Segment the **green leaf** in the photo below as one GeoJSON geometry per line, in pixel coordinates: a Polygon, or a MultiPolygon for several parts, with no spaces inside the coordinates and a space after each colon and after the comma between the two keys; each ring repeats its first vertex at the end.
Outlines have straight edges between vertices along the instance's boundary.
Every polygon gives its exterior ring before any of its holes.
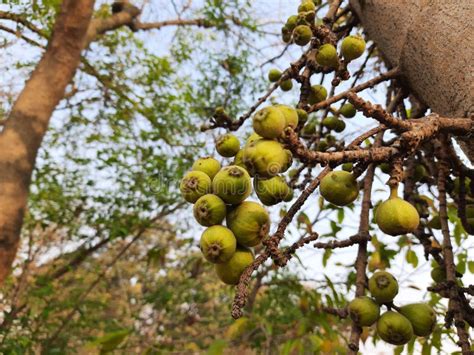
{"type": "Polygon", "coordinates": [[[417,253],[410,249],[409,249],[406,254],[406,261],[410,264],[415,268],[417,267],[418,263],[418,258],[416,254],[417,253]]]}
{"type": "Polygon", "coordinates": [[[209,347],[207,351],[207,355],[219,355],[223,354],[224,350],[227,346],[228,345],[227,341],[222,339],[217,339],[219,340],[215,340],[209,347]]]}

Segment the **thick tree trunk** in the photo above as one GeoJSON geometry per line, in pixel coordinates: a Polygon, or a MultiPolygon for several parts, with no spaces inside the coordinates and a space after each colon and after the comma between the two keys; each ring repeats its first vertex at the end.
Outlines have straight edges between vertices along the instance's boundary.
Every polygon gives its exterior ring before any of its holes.
{"type": "Polygon", "coordinates": [[[22,223],[26,207],[30,181],[38,150],[48,126],[50,118],[56,106],[63,97],[66,87],[70,82],[79,64],[81,51],[84,47],[87,31],[93,11],[94,0],[64,0],[54,28],[52,36],[45,53],[14,105],[0,135],[0,285],[9,274],[17,250],[22,223]]]}
{"type": "MultiPolygon", "coordinates": [[[[371,39],[375,41],[385,60],[392,66],[399,66],[406,83],[417,98],[438,114],[449,117],[474,117],[474,86],[472,65],[474,58],[473,54],[474,12],[474,0],[349,0],[362,23],[364,29],[371,39]]],[[[464,142],[464,150],[472,162],[474,162],[474,137],[468,137],[464,142]]]]}

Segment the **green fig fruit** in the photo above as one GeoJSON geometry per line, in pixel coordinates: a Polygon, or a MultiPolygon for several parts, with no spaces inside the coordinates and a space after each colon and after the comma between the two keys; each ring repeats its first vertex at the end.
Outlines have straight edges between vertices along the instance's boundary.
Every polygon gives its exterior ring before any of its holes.
{"type": "Polygon", "coordinates": [[[261,139],[249,144],[244,150],[243,161],[251,175],[257,175],[261,177],[271,177],[285,171],[290,167],[292,160],[291,152],[283,148],[283,147],[279,142],[271,140],[261,139]]]}
{"type": "Polygon", "coordinates": [[[423,179],[425,176],[429,176],[428,175],[426,168],[423,165],[419,164],[415,166],[413,177],[415,181],[419,181],[423,179]]]}
{"type": "Polygon", "coordinates": [[[205,173],[201,171],[190,171],[185,175],[181,181],[180,186],[180,190],[184,199],[188,202],[193,203],[197,201],[200,197],[210,192],[211,190],[211,178],[205,173]]]}
{"type": "Polygon", "coordinates": [[[246,268],[251,265],[254,259],[254,255],[250,249],[244,247],[238,246],[235,252],[231,258],[227,262],[220,264],[215,264],[215,270],[217,275],[221,281],[225,283],[230,285],[234,285],[238,284],[240,277],[246,268]]]}
{"type": "Polygon", "coordinates": [[[233,165],[222,168],[217,174],[212,182],[212,191],[227,204],[238,204],[247,198],[250,194],[252,190],[251,183],[251,179],[247,171],[240,167],[233,165]]]}
{"type": "Polygon", "coordinates": [[[418,212],[415,207],[408,202],[396,196],[396,191],[393,190],[389,199],[380,204],[375,213],[376,222],[380,229],[385,233],[394,236],[402,235],[413,232],[417,229],[420,219],[418,212]]]}
{"type": "Polygon", "coordinates": [[[315,11],[316,7],[314,3],[311,1],[305,1],[301,3],[298,8],[298,12],[302,12],[315,11]]]}
{"type": "Polygon", "coordinates": [[[263,204],[267,206],[271,206],[279,203],[289,198],[292,193],[292,191],[282,176],[275,176],[269,179],[255,178],[254,181],[254,188],[257,195],[259,199],[263,204]]]}
{"type": "Polygon", "coordinates": [[[281,30],[282,39],[284,43],[288,43],[291,41],[293,28],[288,27],[290,26],[284,25],[281,30]]]}
{"type": "Polygon", "coordinates": [[[298,120],[299,118],[298,113],[296,109],[290,106],[278,104],[273,106],[276,107],[283,113],[286,123],[285,128],[288,127],[296,128],[298,124],[298,120]]]}
{"type": "Polygon", "coordinates": [[[358,197],[359,189],[356,179],[351,173],[344,171],[332,171],[321,180],[320,187],[320,193],[326,200],[338,206],[344,206],[350,204],[358,197]]]}
{"type": "Polygon", "coordinates": [[[193,213],[195,218],[198,223],[204,226],[211,226],[221,224],[226,214],[226,206],[223,200],[217,196],[212,194],[208,194],[199,198],[196,202],[193,207],[193,213]]]}
{"type": "Polygon", "coordinates": [[[396,279],[389,272],[383,271],[379,271],[374,273],[370,279],[368,284],[370,293],[377,303],[381,304],[391,302],[395,297],[398,293],[398,283],[396,279]]]}
{"type": "Polygon", "coordinates": [[[308,98],[308,102],[312,105],[320,102],[325,100],[327,97],[327,91],[325,87],[321,85],[315,85],[311,87],[311,91],[308,98]]]}
{"type": "Polygon", "coordinates": [[[380,313],[380,309],[379,305],[374,302],[370,297],[365,296],[361,296],[356,298],[349,303],[348,308],[349,314],[352,320],[358,325],[362,327],[365,326],[370,326],[378,320],[380,313]]]}
{"type": "Polygon", "coordinates": [[[333,116],[327,116],[329,117],[325,117],[322,122],[323,126],[331,130],[335,130],[338,126],[338,122],[340,121],[337,117],[333,116]]]}
{"type": "Polygon", "coordinates": [[[316,131],[316,127],[319,123],[317,120],[313,119],[308,122],[307,122],[302,131],[304,135],[311,135],[315,133],[316,131]]]}
{"type": "Polygon", "coordinates": [[[298,25],[293,31],[293,38],[295,43],[300,46],[304,46],[310,42],[312,37],[312,31],[310,27],[306,25],[298,25]]]}
{"type": "Polygon", "coordinates": [[[286,121],[285,116],[282,111],[278,108],[274,106],[270,106],[256,112],[253,118],[253,127],[256,133],[264,138],[273,139],[281,136],[286,125],[286,121]]]}
{"type": "Polygon", "coordinates": [[[270,82],[276,82],[281,78],[282,74],[280,70],[276,69],[271,69],[268,74],[268,78],[270,82]]]}
{"type": "Polygon", "coordinates": [[[337,119],[336,126],[334,130],[339,133],[343,131],[346,127],[346,125],[344,121],[339,119],[337,119]]]}
{"type": "Polygon", "coordinates": [[[227,226],[231,229],[235,236],[239,245],[247,247],[253,247],[260,244],[261,240],[268,235],[270,226],[270,218],[268,213],[265,208],[256,202],[244,201],[228,213],[226,218],[227,226]]]}
{"type": "Polygon", "coordinates": [[[293,88],[293,84],[291,79],[289,79],[282,81],[280,84],[280,88],[281,90],[286,92],[291,90],[293,88]]]}
{"type": "Polygon", "coordinates": [[[439,230],[441,229],[441,225],[440,218],[438,214],[435,214],[432,218],[427,224],[427,226],[433,229],[439,230]]]}
{"type": "Polygon", "coordinates": [[[289,17],[288,17],[287,21],[285,25],[289,30],[293,31],[294,29],[297,25],[298,19],[298,15],[293,15],[289,17]]]}
{"type": "Polygon", "coordinates": [[[357,112],[354,106],[350,103],[346,103],[340,108],[339,113],[343,115],[344,117],[349,118],[353,118],[356,114],[357,112]]]}
{"type": "Polygon", "coordinates": [[[326,139],[321,139],[318,143],[316,149],[318,151],[324,152],[329,148],[329,144],[326,139]]]}
{"type": "Polygon", "coordinates": [[[362,37],[355,35],[348,36],[342,41],[341,50],[343,56],[347,61],[351,61],[359,57],[364,53],[366,45],[365,41],[362,37]]]}
{"type": "Polygon", "coordinates": [[[205,158],[200,158],[193,163],[192,170],[195,171],[200,171],[208,175],[210,177],[211,181],[217,173],[221,169],[221,165],[218,160],[215,159],[211,157],[203,157],[205,158]]]}
{"type": "Polygon", "coordinates": [[[424,337],[431,334],[436,324],[436,314],[432,307],[425,303],[415,303],[402,306],[400,309],[400,313],[408,319],[412,325],[413,329],[415,335],[424,337]]]}
{"type": "Polygon", "coordinates": [[[432,279],[437,283],[440,283],[446,281],[447,278],[446,271],[445,269],[439,266],[437,266],[432,269],[431,274],[432,279]]]}
{"type": "Polygon", "coordinates": [[[327,134],[325,137],[325,138],[330,146],[334,145],[335,144],[337,140],[336,139],[333,135],[327,134]]]}
{"type": "Polygon", "coordinates": [[[219,225],[215,225],[206,229],[203,233],[200,240],[200,248],[205,258],[211,263],[220,264],[227,262],[231,259],[236,251],[237,246],[237,242],[235,237],[231,230],[225,227],[219,225]]]}
{"type": "Polygon", "coordinates": [[[403,345],[409,342],[414,335],[413,328],[410,322],[406,317],[401,314],[392,311],[388,311],[383,314],[377,321],[377,332],[380,337],[386,342],[395,345],[403,345]]]}
{"type": "Polygon", "coordinates": [[[342,170],[349,172],[351,172],[353,168],[353,163],[345,163],[343,164],[342,165],[342,170]]]}
{"type": "Polygon", "coordinates": [[[232,157],[236,155],[240,149],[240,142],[238,138],[234,135],[232,134],[226,134],[218,137],[216,141],[216,149],[219,154],[224,157],[232,157]]]}
{"type": "Polygon", "coordinates": [[[243,161],[244,149],[240,149],[238,153],[235,155],[234,160],[232,164],[240,167],[246,169],[246,167],[243,161]]]}
{"type": "Polygon", "coordinates": [[[378,166],[382,172],[386,174],[390,174],[391,170],[391,167],[389,163],[382,163],[379,165],[378,166]]]}
{"type": "Polygon", "coordinates": [[[316,62],[320,65],[326,67],[335,68],[335,69],[339,67],[339,59],[336,48],[331,44],[323,44],[323,45],[319,47],[318,52],[316,55],[316,62]]]}
{"type": "Polygon", "coordinates": [[[296,109],[298,117],[298,119],[299,123],[303,124],[307,122],[308,118],[308,114],[305,110],[301,109],[296,109]]]}
{"type": "Polygon", "coordinates": [[[289,186],[289,191],[286,196],[283,197],[283,202],[289,202],[293,200],[294,196],[294,190],[290,187],[289,186]]]}

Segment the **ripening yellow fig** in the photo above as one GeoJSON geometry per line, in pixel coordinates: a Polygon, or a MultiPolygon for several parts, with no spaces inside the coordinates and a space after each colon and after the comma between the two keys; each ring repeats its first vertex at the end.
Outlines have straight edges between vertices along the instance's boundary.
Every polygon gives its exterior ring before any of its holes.
{"type": "Polygon", "coordinates": [[[240,148],[240,141],[235,135],[231,134],[220,135],[216,140],[216,149],[219,154],[224,157],[232,157],[236,155],[240,148]]]}
{"type": "Polygon", "coordinates": [[[361,296],[356,298],[349,303],[348,308],[349,314],[351,318],[357,325],[361,326],[370,326],[378,320],[380,313],[380,308],[378,304],[373,301],[370,297],[365,296],[361,296]]]}
{"type": "Polygon", "coordinates": [[[315,85],[311,87],[311,91],[308,98],[308,102],[312,105],[320,102],[325,100],[327,97],[327,91],[325,87],[321,85],[315,85]]]}
{"type": "Polygon", "coordinates": [[[200,158],[193,163],[192,170],[195,171],[200,171],[208,175],[210,177],[211,181],[217,173],[221,169],[221,165],[217,159],[210,157],[203,157],[205,158],[200,158]]]}
{"type": "Polygon", "coordinates": [[[254,188],[257,195],[259,199],[263,204],[267,206],[271,206],[279,203],[283,201],[291,200],[293,193],[292,189],[288,185],[285,180],[282,176],[275,176],[269,179],[259,178],[254,178],[254,188]]]}
{"type": "Polygon", "coordinates": [[[226,216],[226,206],[223,200],[217,196],[212,194],[208,194],[199,198],[196,202],[193,207],[193,213],[195,218],[198,223],[204,226],[211,226],[220,224],[226,216]]]}
{"type": "Polygon", "coordinates": [[[339,59],[336,48],[331,44],[322,44],[324,45],[320,46],[316,55],[316,62],[322,66],[327,67],[335,68],[335,69],[339,67],[339,59]]]}
{"type": "Polygon", "coordinates": [[[413,328],[410,322],[406,317],[399,313],[391,311],[387,311],[381,316],[377,322],[377,333],[382,339],[388,343],[395,345],[402,345],[408,343],[414,335],[413,328]]]}
{"type": "Polygon", "coordinates": [[[315,11],[316,7],[314,3],[311,1],[303,1],[299,6],[298,8],[298,12],[302,12],[315,11]]]}
{"type": "Polygon", "coordinates": [[[225,227],[218,225],[207,228],[202,234],[200,242],[200,248],[204,256],[209,262],[217,264],[229,261],[233,256],[236,250],[237,244],[235,237],[231,230],[225,227]]]}
{"type": "Polygon", "coordinates": [[[359,193],[359,190],[357,182],[355,178],[351,173],[344,171],[332,171],[323,178],[320,184],[320,193],[326,200],[338,206],[344,206],[353,202],[357,197],[359,193]]]}
{"type": "Polygon", "coordinates": [[[292,160],[292,154],[282,146],[279,142],[265,139],[257,140],[249,144],[245,147],[242,160],[250,173],[254,176],[255,175],[262,177],[270,177],[286,171],[291,166],[292,160]]]}
{"type": "Polygon", "coordinates": [[[251,250],[245,247],[237,246],[236,250],[232,257],[226,262],[221,264],[215,264],[215,270],[217,275],[221,281],[225,283],[230,285],[234,285],[238,284],[240,277],[245,269],[253,262],[254,256],[251,250]]]}
{"type": "Polygon", "coordinates": [[[343,56],[347,61],[351,61],[359,57],[364,53],[366,45],[365,40],[361,36],[355,35],[348,36],[342,41],[341,50],[343,56]]]}
{"type": "Polygon", "coordinates": [[[253,127],[256,133],[262,137],[270,139],[273,139],[281,136],[286,125],[286,121],[285,116],[281,110],[277,107],[273,106],[269,106],[260,110],[256,112],[253,118],[253,127]]]}
{"type": "Polygon", "coordinates": [[[180,186],[180,190],[184,199],[188,202],[193,203],[197,201],[200,197],[210,192],[211,190],[211,179],[206,173],[199,171],[190,171],[185,175],[181,181],[180,186]]]}
{"type": "Polygon", "coordinates": [[[273,106],[276,107],[283,113],[286,123],[285,128],[288,127],[292,127],[294,130],[298,124],[299,116],[297,110],[293,107],[285,105],[279,104],[273,106]]]}
{"type": "Polygon", "coordinates": [[[414,232],[419,225],[420,219],[418,212],[415,207],[408,202],[398,197],[397,194],[396,188],[392,188],[390,198],[378,206],[375,215],[376,222],[380,229],[385,233],[394,236],[396,236],[414,232]]]}
{"type": "Polygon", "coordinates": [[[227,214],[226,221],[228,227],[234,234],[239,245],[247,247],[253,247],[260,244],[261,240],[268,235],[270,227],[270,218],[268,213],[265,208],[256,202],[248,201],[244,201],[233,209],[227,214]]]}
{"type": "Polygon", "coordinates": [[[304,46],[310,42],[312,37],[312,31],[310,27],[306,25],[298,25],[293,31],[293,38],[295,43],[300,46],[304,46]]]}
{"type": "Polygon", "coordinates": [[[229,204],[238,204],[247,198],[250,194],[252,190],[251,183],[251,179],[247,171],[239,166],[232,165],[223,168],[217,173],[212,182],[212,191],[226,203],[229,204]]]}

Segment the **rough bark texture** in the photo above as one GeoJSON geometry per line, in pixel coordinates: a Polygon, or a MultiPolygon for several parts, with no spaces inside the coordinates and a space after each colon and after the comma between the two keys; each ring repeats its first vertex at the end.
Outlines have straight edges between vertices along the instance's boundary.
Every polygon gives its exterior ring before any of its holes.
{"type": "Polygon", "coordinates": [[[17,250],[22,223],[26,207],[30,181],[38,150],[48,126],[50,118],[56,106],[63,97],[66,87],[70,82],[79,63],[93,9],[94,0],[64,0],[54,28],[52,36],[45,53],[22,92],[15,103],[0,135],[0,285],[9,274],[17,250]]]}
{"type": "MultiPolygon", "coordinates": [[[[474,90],[472,66],[473,57],[472,36],[474,32],[474,0],[349,0],[370,38],[374,40],[390,65],[399,67],[406,83],[417,98],[438,114],[449,117],[474,117],[474,90]]],[[[464,141],[464,151],[474,163],[474,138],[468,137],[464,141]]]]}

